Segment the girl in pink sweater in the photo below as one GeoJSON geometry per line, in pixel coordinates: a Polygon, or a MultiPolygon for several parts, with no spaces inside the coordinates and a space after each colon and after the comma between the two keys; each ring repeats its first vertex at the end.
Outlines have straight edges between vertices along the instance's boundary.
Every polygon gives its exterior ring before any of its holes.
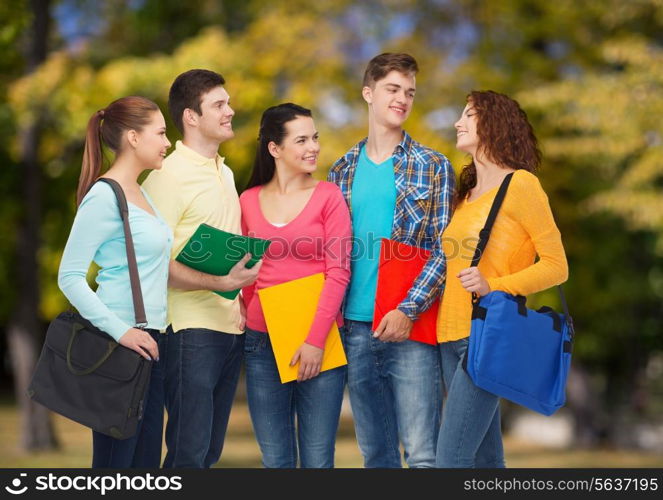
{"type": "Polygon", "coordinates": [[[350,276],[351,220],[347,206],[340,190],[335,184],[315,180],[311,175],[316,169],[320,145],[310,110],[287,102],[267,109],[262,116],[257,153],[251,178],[247,189],[240,198],[243,231],[245,235],[272,240],[271,244],[263,259],[263,264],[256,282],[242,291],[246,313],[245,357],[247,373],[247,393],[250,413],[265,467],[295,468],[299,459],[301,467],[333,467],[335,440],[339,419],[346,373],[345,366],[319,373],[326,337],[334,321],[341,322],[340,308],[350,276]],[[281,384],[257,290],[321,272],[325,274],[325,283],[308,336],[293,356],[292,365],[299,364],[297,381],[281,384]],[[297,433],[294,427],[297,414],[297,433]]]}

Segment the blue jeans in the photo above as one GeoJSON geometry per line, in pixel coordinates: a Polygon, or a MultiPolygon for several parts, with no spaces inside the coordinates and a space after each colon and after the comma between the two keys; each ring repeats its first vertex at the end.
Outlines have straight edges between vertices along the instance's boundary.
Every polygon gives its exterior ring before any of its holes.
{"type": "Polygon", "coordinates": [[[92,468],[158,468],[161,460],[161,453],[163,429],[165,356],[167,352],[167,336],[151,329],[148,332],[158,344],[159,354],[159,361],[153,361],[150,377],[150,383],[146,394],[143,417],[139,422],[135,435],[127,439],[120,440],[93,430],[93,453],[92,468]]]}
{"type": "Polygon", "coordinates": [[[334,466],[334,453],[346,375],[346,366],[322,372],[312,379],[300,383],[293,381],[282,385],[268,334],[247,328],[244,349],[245,356],[248,404],[255,434],[261,450],[263,465],[268,468],[296,468],[299,454],[301,468],[330,468],[334,466]],[[295,431],[295,414],[297,418],[297,431],[295,431]]]}
{"type": "Polygon", "coordinates": [[[343,337],[348,363],[348,385],[356,434],[365,467],[396,468],[401,466],[399,439],[403,443],[405,460],[409,467],[434,467],[436,446],[442,402],[440,377],[439,356],[435,346],[408,340],[397,343],[386,343],[372,337],[371,323],[346,320],[343,337]]]}
{"type": "Polygon", "coordinates": [[[476,386],[463,368],[462,363],[468,347],[469,338],[439,344],[444,381],[447,391],[447,397],[445,401],[441,428],[437,445],[437,466],[445,468],[503,468],[505,464],[500,424],[499,398],[492,394],[476,386]]]}
{"type": "Polygon", "coordinates": [[[169,327],[168,359],[166,377],[166,407],[168,414],[166,433],[167,454],[164,463],[164,468],[209,468],[219,460],[223,446],[230,412],[239,376],[244,342],[244,336],[197,328],[185,329],[175,332],[169,327]]]}

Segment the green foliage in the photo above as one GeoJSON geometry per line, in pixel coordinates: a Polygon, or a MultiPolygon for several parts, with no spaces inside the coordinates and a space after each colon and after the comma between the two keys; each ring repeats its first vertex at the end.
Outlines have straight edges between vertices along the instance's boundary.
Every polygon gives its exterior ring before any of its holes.
{"type": "Polygon", "coordinates": [[[3,56],[0,60],[0,85],[4,86],[13,78],[21,72],[24,64],[21,52],[22,46],[22,34],[29,22],[31,17],[25,0],[0,3],[0,52],[3,56]]]}

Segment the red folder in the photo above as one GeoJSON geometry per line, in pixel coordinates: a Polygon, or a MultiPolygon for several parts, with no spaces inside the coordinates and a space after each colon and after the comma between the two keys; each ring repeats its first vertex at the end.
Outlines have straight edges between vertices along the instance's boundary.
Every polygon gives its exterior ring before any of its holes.
{"type": "MultiPolygon", "coordinates": [[[[431,252],[427,250],[395,241],[383,238],[381,244],[376,296],[372,329],[375,330],[386,313],[396,308],[405,297],[424,267],[431,252]]],[[[414,323],[409,339],[437,346],[436,324],[440,300],[436,300],[428,310],[421,314],[414,323]]]]}

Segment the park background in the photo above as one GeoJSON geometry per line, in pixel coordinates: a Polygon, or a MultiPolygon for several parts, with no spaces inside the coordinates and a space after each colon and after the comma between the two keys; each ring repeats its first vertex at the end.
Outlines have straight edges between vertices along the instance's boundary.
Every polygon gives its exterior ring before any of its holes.
{"type": "MultiPolygon", "coordinates": [[[[289,100],[313,109],[322,144],[318,176],[323,179],[330,164],[366,133],[366,110],[360,94],[363,69],[372,56],[385,51],[404,51],[416,56],[420,66],[414,109],[405,127],[417,140],[448,155],[458,173],[468,158],[455,150],[455,122],[471,89],[492,89],[515,97],[529,114],[545,155],[540,175],[562,233],[571,271],[565,289],[577,330],[566,408],[547,419],[504,402],[507,465],[514,466],[557,467],[600,466],[663,466],[663,0],[498,0],[272,1],[260,0],[116,0],[17,0],[0,5],[0,467],[84,467],[90,464],[91,440],[89,431],[30,402],[24,394],[49,321],[68,304],[57,287],[57,268],[75,211],[75,192],[81,161],[85,126],[91,114],[122,95],[139,94],[155,100],[165,112],[169,86],[176,75],[191,68],[208,68],[224,75],[236,114],[233,122],[236,136],[220,149],[234,171],[239,192],[245,187],[254,154],[260,114],[270,105],[289,100]]],[[[221,466],[257,467],[260,461],[245,405],[244,388],[240,385],[221,466]]],[[[337,466],[362,466],[346,404],[339,433],[337,466]]],[[[560,307],[553,289],[535,296],[532,302],[560,307]]],[[[173,143],[180,137],[170,120],[167,133],[173,143]]]]}

